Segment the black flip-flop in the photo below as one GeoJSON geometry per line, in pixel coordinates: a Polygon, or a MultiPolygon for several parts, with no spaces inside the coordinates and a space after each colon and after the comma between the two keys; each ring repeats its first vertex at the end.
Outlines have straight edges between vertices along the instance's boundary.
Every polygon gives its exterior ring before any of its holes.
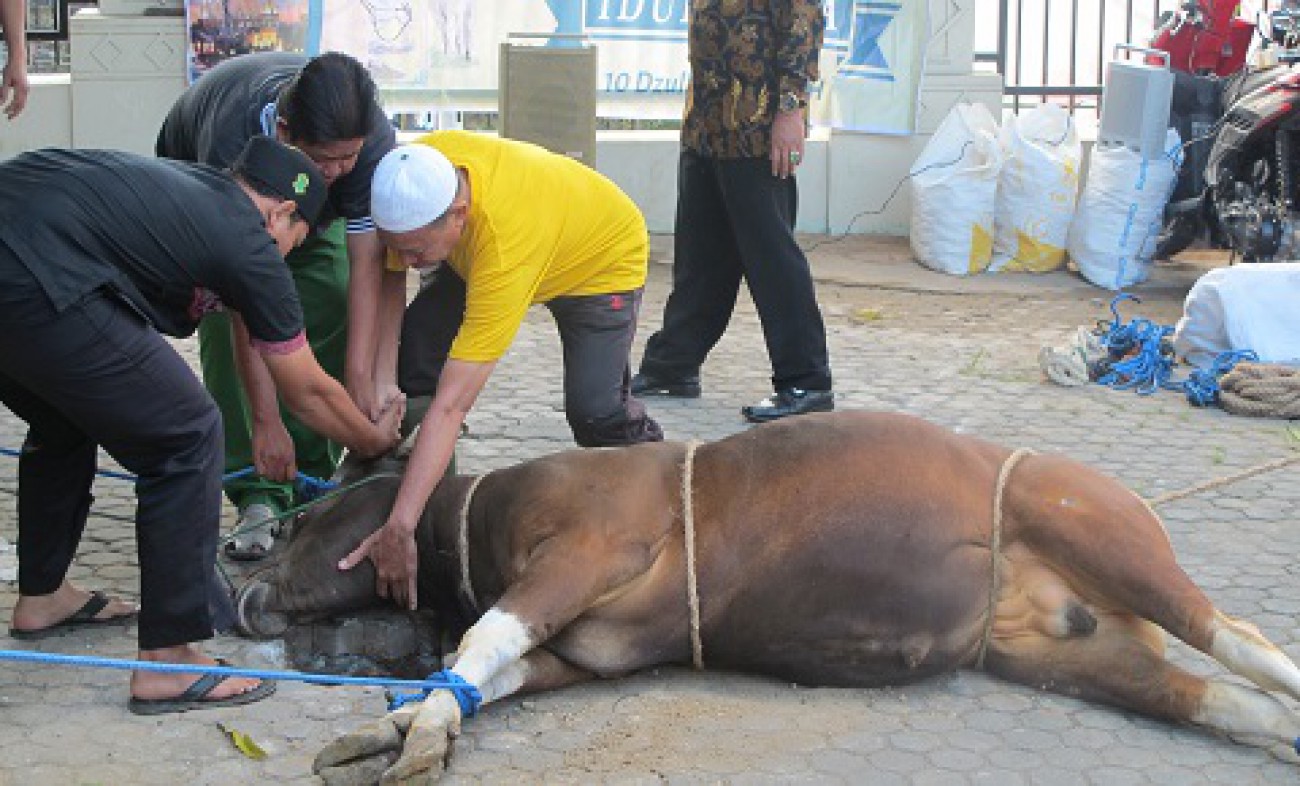
{"type": "Polygon", "coordinates": [[[9,634],[12,638],[20,640],[36,640],[74,629],[110,623],[118,623],[130,620],[137,616],[137,611],[99,619],[97,615],[107,607],[111,600],[107,595],[99,591],[92,591],[89,598],[81,608],[66,618],[52,625],[37,629],[27,630],[10,627],[9,634]]]}
{"type": "MultiPolygon", "coordinates": [[[[128,708],[135,715],[155,715],[171,713],[182,713],[192,710],[238,706],[253,703],[272,695],[276,689],[276,682],[269,680],[263,680],[255,687],[247,691],[219,699],[207,698],[214,689],[228,678],[228,676],[208,673],[198,678],[179,696],[163,699],[150,699],[130,698],[128,708]]],[[[219,661],[219,665],[226,665],[224,661],[219,661]]]]}

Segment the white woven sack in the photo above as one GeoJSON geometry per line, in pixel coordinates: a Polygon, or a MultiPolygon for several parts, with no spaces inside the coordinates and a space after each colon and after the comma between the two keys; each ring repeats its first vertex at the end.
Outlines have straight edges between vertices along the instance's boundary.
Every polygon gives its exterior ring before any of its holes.
{"type": "Polygon", "coordinates": [[[911,168],[912,193],[911,244],[916,259],[925,266],[944,273],[963,275],[981,272],[988,266],[991,256],[997,181],[1002,162],[1002,155],[997,141],[998,127],[991,113],[983,104],[957,104],[950,111],[911,168]]]}
{"type": "Polygon", "coordinates": [[[1048,272],[1060,268],[1065,262],[1066,242],[1078,198],[1081,145],[1072,116],[1066,109],[1056,104],[1046,103],[1011,118],[1002,126],[1000,141],[1005,159],[1000,175],[996,202],[994,243],[990,271],[1048,272]]]}
{"type": "Polygon", "coordinates": [[[1086,182],[1068,237],[1067,250],[1085,279],[1100,287],[1117,290],[1145,281],[1148,277],[1163,218],[1164,208],[1172,191],[1176,174],[1182,158],[1180,139],[1174,128],[1167,133],[1164,155],[1147,161],[1137,152],[1122,146],[1097,146],[1093,149],[1086,182]]]}
{"type": "Polygon", "coordinates": [[[1190,290],[1185,301],[1184,312],[1175,329],[1174,344],[1176,352],[1194,365],[1208,367],[1220,352],[1232,350],[1253,350],[1264,363],[1300,363],[1300,276],[1300,262],[1241,264],[1213,270],[1202,276],[1190,290]]]}

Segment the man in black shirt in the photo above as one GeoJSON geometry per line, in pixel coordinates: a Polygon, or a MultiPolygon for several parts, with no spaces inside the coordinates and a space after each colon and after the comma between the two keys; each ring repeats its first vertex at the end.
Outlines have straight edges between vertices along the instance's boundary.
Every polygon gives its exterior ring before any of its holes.
{"type": "MultiPolygon", "coordinates": [[[[222,476],[221,418],[213,401],[163,335],[188,337],[205,314],[228,307],[262,359],[287,405],[315,429],[364,454],[378,454],[396,442],[401,403],[374,424],[356,408],[342,386],[322,372],[306,342],[300,305],[282,255],[304,239],[324,200],[324,181],[305,154],[261,136],[236,161],[231,173],[204,166],[104,151],[40,150],[0,163],[0,400],[30,426],[19,462],[19,597],[12,616],[11,636],[31,639],[75,625],[130,616],[135,607],[75,587],[65,578],[87,519],[99,445],[137,477],[137,536],[141,583],[139,646],[142,660],[205,665],[215,663],[194,645],[228,623],[229,603],[214,574],[222,476]]],[[[131,686],[133,712],[153,713],[252,701],[271,693],[270,683],[200,678],[181,673],[135,672],[131,686]]]]}
{"type": "MultiPolygon", "coordinates": [[[[343,382],[359,407],[373,418],[398,393],[395,381],[397,333],[405,303],[404,273],[383,271],[383,251],[370,216],[370,184],[375,165],[396,143],[394,129],[377,102],[374,82],[359,61],[341,53],[328,53],[312,59],[297,54],[261,53],[232,58],[208,72],[176,101],[157,136],[156,153],[161,156],[227,168],[251,136],[267,136],[295,145],[313,159],[324,174],[330,193],[320,223],[306,243],[286,256],[302,306],[312,350],[326,372],[343,382]]],[[[204,381],[224,415],[227,472],[253,464],[259,473],[229,483],[225,491],[240,512],[236,538],[225,545],[228,557],[257,560],[273,546],[273,520],[295,502],[292,484],[278,484],[269,477],[287,466],[317,477],[330,477],[340,458],[340,448],[279,407],[265,369],[255,355],[239,355],[230,325],[220,318],[206,320],[198,331],[204,381]]]]}

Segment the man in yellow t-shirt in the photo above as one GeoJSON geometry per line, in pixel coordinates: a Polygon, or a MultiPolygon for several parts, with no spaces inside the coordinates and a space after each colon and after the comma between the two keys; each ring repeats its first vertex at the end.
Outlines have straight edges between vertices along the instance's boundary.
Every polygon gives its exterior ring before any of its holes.
{"type": "Polygon", "coordinates": [[[413,609],[415,601],[415,528],[425,503],[450,462],[464,418],[515,335],[530,305],[544,303],[557,322],[564,350],[565,411],[576,442],[586,448],[662,440],[662,430],[630,392],[629,355],[647,271],[648,237],[643,217],[633,201],[608,179],[585,165],[530,144],[460,131],[435,132],[387,154],[375,171],[371,189],[372,215],[389,252],[390,265],[435,271],[408,308],[402,330],[397,381],[410,400],[432,397],[395,504],[385,524],[341,562],[347,570],[369,557],[375,565],[379,593],[413,609]]]}

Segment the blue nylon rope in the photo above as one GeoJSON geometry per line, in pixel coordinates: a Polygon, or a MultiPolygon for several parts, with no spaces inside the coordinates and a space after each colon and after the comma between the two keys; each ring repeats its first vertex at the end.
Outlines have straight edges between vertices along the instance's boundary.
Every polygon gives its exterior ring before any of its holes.
{"type": "Polygon", "coordinates": [[[1140,304],[1141,299],[1128,293],[1120,293],[1109,303],[1113,321],[1099,325],[1100,342],[1108,351],[1109,359],[1095,382],[1119,390],[1134,389],[1139,395],[1149,395],[1163,389],[1182,391],[1193,406],[1211,406],[1218,403],[1219,380],[1241,360],[1258,360],[1256,353],[1249,350],[1230,350],[1218,354],[1208,369],[1194,369],[1186,380],[1179,382],[1173,381],[1174,353],[1170,339],[1175,329],[1171,326],[1159,325],[1147,319],[1135,318],[1127,323],[1122,322],[1117,307],[1120,302],[1130,300],[1140,304]]]}
{"type": "MultiPolygon", "coordinates": [[[[481,692],[476,687],[448,668],[430,675],[429,682],[437,681],[441,683],[436,689],[445,689],[450,691],[456,700],[464,717],[473,717],[477,712],[482,702],[481,692]]],[[[408,703],[423,701],[431,694],[432,689],[427,688],[415,693],[402,693],[390,691],[388,695],[388,711],[394,711],[408,703]]]]}
{"type": "Polygon", "coordinates": [[[390,703],[390,711],[412,701],[422,701],[435,690],[447,690],[452,692],[466,717],[475,715],[483,699],[478,689],[450,670],[437,671],[424,680],[408,680],[391,678],[320,674],[292,671],[241,668],[225,666],[197,666],[193,665],[15,650],[0,650],[0,661],[32,662],[46,664],[139,671],[196,674],[211,674],[229,677],[241,677],[265,680],[292,681],[333,686],[342,684],[413,689],[419,692],[410,694],[392,694],[394,703],[390,703]]]}

